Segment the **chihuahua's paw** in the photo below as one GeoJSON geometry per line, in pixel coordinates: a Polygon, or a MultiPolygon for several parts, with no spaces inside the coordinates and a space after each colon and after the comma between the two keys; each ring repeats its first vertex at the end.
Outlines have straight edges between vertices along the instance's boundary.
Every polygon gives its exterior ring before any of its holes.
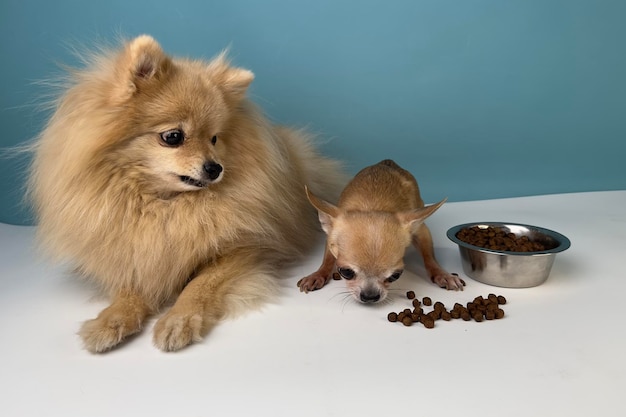
{"type": "Polygon", "coordinates": [[[299,287],[301,292],[308,293],[308,292],[320,289],[328,283],[331,278],[322,274],[318,272],[316,272],[301,279],[297,282],[297,286],[299,287]]]}
{"type": "Polygon", "coordinates": [[[450,274],[445,272],[439,274],[431,276],[431,281],[436,284],[440,287],[449,290],[459,291],[463,291],[463,287],[466,285],[464,281],[458,275],[454,274],[450,274]]]}
{"type": "Polygon", "coordinates": [[[188,314],[169,311],[157,321],[154,327],[153,343],[157,347],[162,350],[167,352],[180,350],[193,342],[197,342],[201,341],[204,333],[203,319],[200,313],[196,313],[188,314]]]}

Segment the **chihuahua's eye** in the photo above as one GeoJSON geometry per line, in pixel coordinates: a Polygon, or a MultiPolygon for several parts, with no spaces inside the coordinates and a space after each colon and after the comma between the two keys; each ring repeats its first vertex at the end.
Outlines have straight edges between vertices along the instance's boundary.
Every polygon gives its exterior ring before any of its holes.
{"type": "Polygon", "coordinates": [[[213,144],[214,146],[217,142],[217,138],[218,139],[217,135],[214,135],[211,139],[212,146],[213,144]]]}
{"type": "Polygon", "coordinates": [[[389,282],[393,282],[400,278],[401,274],[402,276],[403,271],[395,271],[392,275],[388,277],[386,281],[389,282]]]}
{"type": "Polygon", "coordinates": [[[338,268],[338,272],[344,279],[349,280],[353,279],[355,276],[355,271],[349,268],[338,268]]]}
{"type": "Polygon", "coordinates": [[[183,131],[176,129],[172,129],[161,133],[161,139],[166,145],[174,147],[181,146],[184,141],[185,137],[183,131]]]}

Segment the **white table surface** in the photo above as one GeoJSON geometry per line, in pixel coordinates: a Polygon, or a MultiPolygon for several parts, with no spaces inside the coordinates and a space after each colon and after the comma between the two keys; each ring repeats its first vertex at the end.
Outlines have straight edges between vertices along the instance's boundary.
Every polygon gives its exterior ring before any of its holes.
{"type": "Polygon", "coordinates": [[[344,298],[342,281],[334,281],[320,291],[302,295],[296,287],[296,280],[317,268],[321,259],[322,245],[285,278],[285,291],[276,303],[237,319],[222,323],[202,342],[177,353],[164,353],[151,346],[152,319],[144,332],[116,350],[104,355],[93,355],[83,350],[76,332],[83,320],[95,317],[107,302],[93,296],[94,290],[58,267],[41,260],[34,248],[34,228],[0,224],[0,416],[392,416],[626,416],[626,334],[624,320],[626,289],[626,191],[556,195],[446,204],[427,222],[434,234],[436,253],[441,263],[451,272],[462,272],[457,248],[444,235],[449,227],[471,221],[506,221],[532,224],[559,231],[573,241],[570,249],[558,255],[547,283],[527,290],[490,287],[467,278],[465,292],[450,292],[437,288],[425,277],[419,254],[408,252],[406,273],[396,284],[392,302],[383,306],[364,306],[344,298]],[[494,292],[508,298],[505,319],[485,322],[438,321],[434,329],[387,322],[387,313],[409,307],[406,290],[444,302],[448,306],[494,292]]]}

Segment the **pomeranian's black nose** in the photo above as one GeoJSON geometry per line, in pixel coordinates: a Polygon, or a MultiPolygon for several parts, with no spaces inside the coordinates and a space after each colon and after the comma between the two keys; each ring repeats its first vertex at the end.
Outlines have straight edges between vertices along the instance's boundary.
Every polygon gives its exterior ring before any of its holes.
{"type": "Polygon", "coordinates": [[[376,291],[369,291],[365,290],[360,292],[360,300],[364,303],[368,303],[372,302],[373,303],[379,301],[380,297],[380,293],[376,291]]]}
{"type": "Polygon", "coordinates": [[[213,161],[209,161],[204,163],[203,168],[209,180],[213,181],[217,179],[220,175],[223,170],[223,167],[219,164],[213,161]]]}

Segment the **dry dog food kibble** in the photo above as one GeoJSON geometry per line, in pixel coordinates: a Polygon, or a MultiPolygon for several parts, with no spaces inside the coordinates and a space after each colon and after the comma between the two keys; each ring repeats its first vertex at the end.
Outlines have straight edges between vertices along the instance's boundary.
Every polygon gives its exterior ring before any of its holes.
{"type": "Polygon", "coordinates": [[[413,291],[408,291],[406,295],[407,295],[407,298],[411,300],[415,299],[415,292],[413,291]]]}
{"type": "Polygon", "coordinates": [[[490,226],[486,227],[473,226],[473,227],[461,229],[456,236],[460,240],[475,246],[493,250],[515,252],[530,252],[550,250],[555,246],[549,246],[541,242],[530,240],[528,236],[518,236],[513,233],[509,232],[503,228],[490,226]]]}
{"type": "Polygon", "coordinates": [[[425,315],[421,317],[421,322],[424,326],[425,327],[430,329],[434,328],[435,324],[433,319],[427,315],[425,315]]]}
{"type": "Polygon", "coordinates": [[[412,312],[408,307],[399,313],[394,312],[390,312],[387,317],[389,322],[400,322],[406,326],[410,326],[414,323],[422,323],[425,327],[430,329],[435,327],[435,321],[440,320],[449,321],[453,319],[461,319],[465,321],[473,320],[477,322],[488,321],[500,319],[505,316],[504,310],[500,306],[506,304],[506,297],[490,294],[486,297],[478,296],[464,306],[458,302],[454,304],[452,310],[448,311],[442,302],[437,301],[433,304],[432,300],[428,297],[423,297],[422,302],[415,298],[415,294],[412,290],[407,293],[407,298],[411,299],[414,307],[412,312]],[[428,306],[433,306],[431,311],[425,313],[421,305],[428,306]]]}

